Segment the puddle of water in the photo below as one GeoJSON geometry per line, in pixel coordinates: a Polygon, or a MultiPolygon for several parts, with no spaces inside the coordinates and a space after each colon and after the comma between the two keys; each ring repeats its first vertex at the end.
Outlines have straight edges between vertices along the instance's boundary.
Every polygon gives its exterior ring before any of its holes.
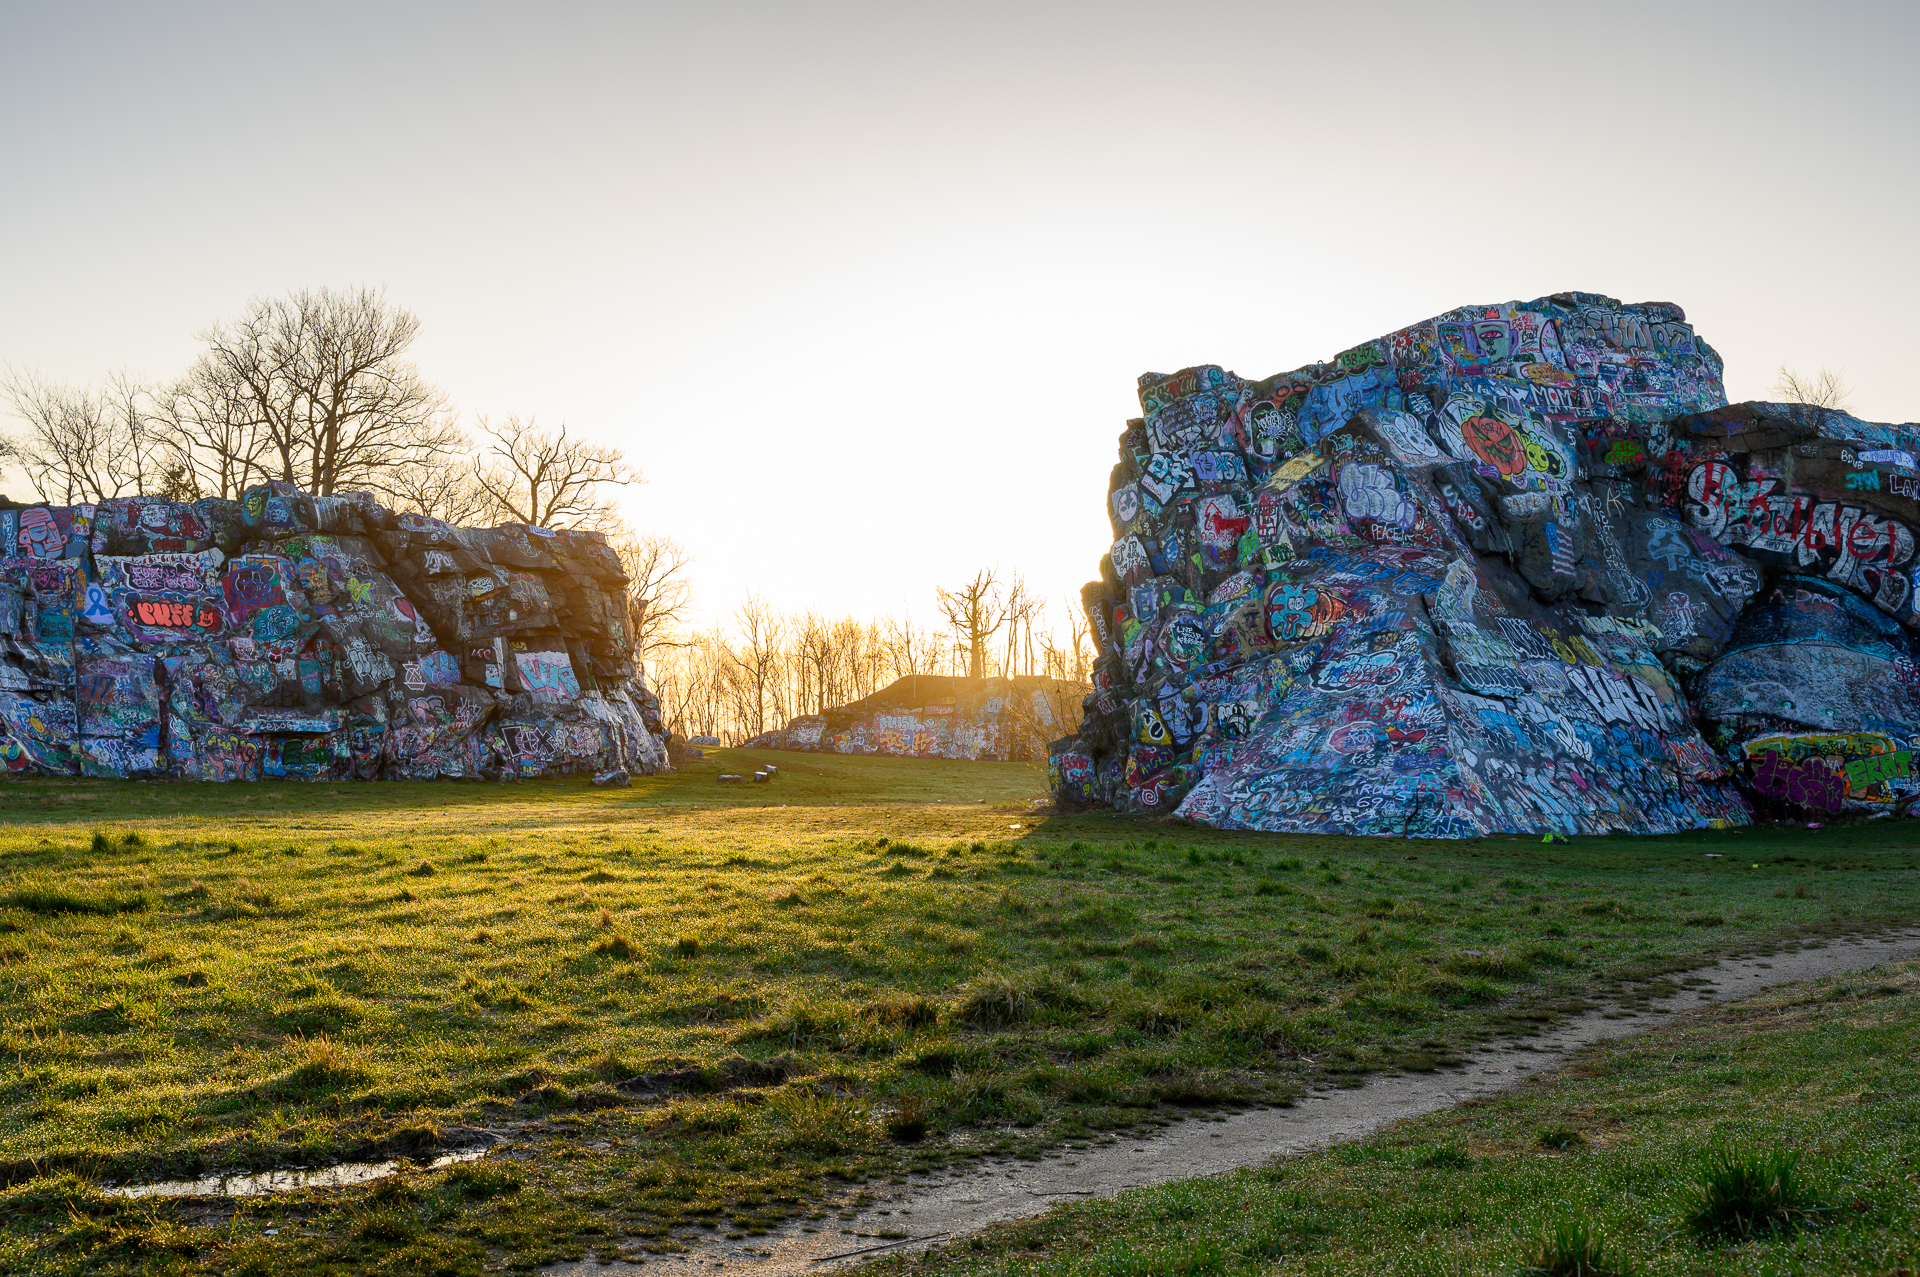
{"type": "MultiPolygon", "coordinates": [[[[102,1189],[104,1195],[131,1198],[162,1197],[252,1197],[315,1188],[346,1187],[385,1178],[406,1169],[411,1163],[395,1160],[345,1164],[307,1170],[285,1170],[208,1176],[191,1180],[164,1181],[102,1189]]],[[[483,1158],[487,1148],[444,1154],[427,1163],[430,1170],[483,1158]]]]}

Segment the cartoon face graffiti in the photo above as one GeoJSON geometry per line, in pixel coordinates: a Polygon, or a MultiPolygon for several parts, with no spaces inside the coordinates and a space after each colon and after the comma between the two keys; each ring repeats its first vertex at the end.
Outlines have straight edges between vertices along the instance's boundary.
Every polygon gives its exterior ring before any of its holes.
{"type": "Polygon", "coordinates": [[[1267,591],[1265,607],[1269,635],[1277,642],[1291,642],[1324,634],[1345,610],[1339,599],[1328,592],[1288,582],[1278,582],[1267,591]]]}
{"type": "Polygon", "coordinates": [[[1555,478],[1564,477],[1566,469],[1565,461],[1557,448],[1545,446],[1530,436],[1523,438],[1522,446],[1530,468],[1555,478]]]}
{"type": "Polygon", "coordinates": [[[1111,506],[1115,521],[1120,527],[1125,527],[1133,522],[1140,512],[1139,492],[1136,484],[1128,483],[1113,491],[1111,495],[1111,506]]]}
{"type": "Polygon", "coordinates": [[[1137,719],[1136,740],[1143,745],[1160,746],[1169,746],[1172,742],[1172,736],[1160,714],[1150,706],[1138,705],[1136,709],[1137,719]]]}
{"type": "Polygon", "coordinates": [[[235,623],[243,623],[256,611],[282,604],[285,597],[279,582],[277,565],[280,561],[270,556],[246,556],[234,560],[229,566],[222,584],[227,603],[228,614],[235,623]]]}
{"type": "Polygon", "coordinates": [[[1472,325],[1473,337],[1482,357],[1492,361],[1503,361],[1510,357],[1512,350],[1512,336],[1506,322],[1498,320],[1483,320],[1472,325]]]}
{"type": "Polygon", "coordinates": [[[61,557],[65,540],[52,513],[46,509],[37,507],[21,511],[18,544],[27,556],[48,559],[61,557]]]}
{"type": "Polygon", "coordinates": [[[1481,415],[1470,418],[1461,425],[1461,432],[1465,443],[1483,465],[1499,477],[1510,478],[1528,468],[1527,454],[1521,440],[1506,423],[1495,417],[1481,415]]]}

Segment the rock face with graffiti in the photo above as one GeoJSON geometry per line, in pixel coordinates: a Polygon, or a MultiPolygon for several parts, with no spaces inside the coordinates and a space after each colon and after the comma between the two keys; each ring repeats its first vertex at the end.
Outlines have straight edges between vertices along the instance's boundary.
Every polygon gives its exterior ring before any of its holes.
{"type": "Polygon", "coordinates": [[[604,537],[518,525],[472,530],[385,509],[364,492],[317,499],[282,483],[251,488],[241,501],[122,498],[95,505],[0,507],[0,758],[11,773],[208,780],[501,778],[588,771],[655,771],[665,764],[657,704],[637,676],[626,631],[625,578],[604,537]]]}
{"type": "Polygon", "coordinates": [[[1114,544],[1082,598],[1102,651],[1081,730],[1050,745],[1051,782],[1062,804],[1166,814],[1221,828],[1453,837],[1494,833],[1647,833],[1852,810],[1892,810],[1920,789],[1912,763],[1920,728],[1920,427],[1880,425],[1807,405],[1725,403],[1721,361],[1673,305],[1574,294],[1452,311],[1295,371],[1253,382],[1212,366],[1140,378],[1142,417],[1127,424],[1108,489],[1114,544]]]}
{"type": "Polygon", "coordinates": [[[752,738],[745,747],[853,754],[873,754],[980,761],[1045,761],[1050,739],[1079,725],[1088,684],[1031,676],[980,678],[921,675],[902,678],[866,698],[819,714],[796,717],[783,728],[752,738]]]}

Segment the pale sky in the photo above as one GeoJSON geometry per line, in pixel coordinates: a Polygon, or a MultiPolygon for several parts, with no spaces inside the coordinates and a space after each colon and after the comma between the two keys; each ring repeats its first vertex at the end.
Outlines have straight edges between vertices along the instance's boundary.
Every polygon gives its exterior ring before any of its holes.
{"type": "Polygon", "coordinates": [[[622,447],[649,479],[623,499],[635,525],[676,535],[695,553],[699,602],[721,615],[746,591],[831,612],[928,611],[934,587],[996,564],[1059,596],[1092,576],[1108,538],[1102,498],[1138,373],[1209,362],[1263,377],[1455,306],[1578,290],[1679,303],[1726,360],[1732,398],[1766,397],[1780,365],[1842,371],[1863,417],[1913,420],[1920,193],[1920,6],[1909,4],[726,4],[46,4],[0,0],[0,365],[88,383],[115,369],[165,379],[195,355],[194,333],[262,296],[301,286],[375,284],[423,320],[417,362],[469,414],[534,414],[622,447]]]}

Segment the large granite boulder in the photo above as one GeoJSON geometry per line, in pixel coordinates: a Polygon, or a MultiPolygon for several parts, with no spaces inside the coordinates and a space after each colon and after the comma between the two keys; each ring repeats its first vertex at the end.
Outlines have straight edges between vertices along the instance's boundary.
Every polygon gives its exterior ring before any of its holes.
{"type": "Polygon", "coordinates": [[[1564,293],[1540,300],[1457,310],[1293,372],[1253,383],[1212,366],[1140,379],[1144,417],[1129,423],[1109,486],[1114,545],[1082,599],[1103,648],[1082,731],[1051,746],[1050,768],[1060,802],[1169,814],[1224,828],[1433,836],[1671,830],[1750,821],[1755,803],[1777,815],[1887,806],[1912,789],[1910,735],[1918,721],[1913,534],[1920,432],[1796,405],[1724,404],[1720,360],[1672,305],[1564,293]]]}
{"type": "Polygon", "coordinates": [[[0,755],[11,772],[202,779],[498,778],[584,771],[653,771],[665,764],[657,707],[632,660],[625,629],[624,576],[604,537],[514,525],[480,531],[386,510],[365,493],[316,498],[282,483],[250,488],[244,500],[183,503],[140,497],[77,506],[10,506],[0,510],[0,755]]]}

